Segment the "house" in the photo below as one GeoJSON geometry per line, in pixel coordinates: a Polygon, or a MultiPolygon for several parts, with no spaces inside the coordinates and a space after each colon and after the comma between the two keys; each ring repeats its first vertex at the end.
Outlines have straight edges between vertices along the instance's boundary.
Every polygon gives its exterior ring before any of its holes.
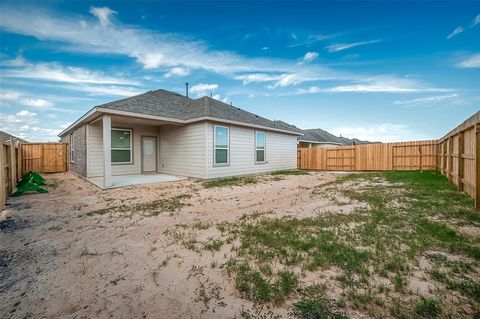
{"type": "Polygon", "coordinates": [[[20,143],[28,143],[27,141],[23,139],[10,134],[2,131],[0,131],[0,143],[4,143],[12,140],[17,141],[20,143]]]}
{"type": "Polygon", "coordinates": [[[332,134],[328,132],[318,128],[319,129],[312,129],[302,130],[304,135],[298,137],[298,147],[306,148],[327,147],[335,147],[344,145],[344,142],[339,138],[332,134]]]}
{"type": "Polygon", "coordinates": [[[156,173],[207,179],[259,173],[287,169],[297,168],[297,136],[303,134],[278,123],[208,97],[193,99],[176,93],[163,90],[155,90],[138,95],[94,107],[88,112],[59,134],[61,140],[69,146],[69,169],[87,178],[101,180],[101,187],[111,187],[114,176],[130,176],[149,173],[156,173]]]}
{"type": "Polygon", "coordinates": [[[308,129],[304,130],[299,128],[295,126],[282,121],[274,121],[278,127],[282,127],[287,130],[291,130],[302,134],[297,137],[297,144],[298,148],[325,147],[333,147],[345,145],[344,141],[341,138],[337,137],[330,133],[321,129],[308,129]]]}

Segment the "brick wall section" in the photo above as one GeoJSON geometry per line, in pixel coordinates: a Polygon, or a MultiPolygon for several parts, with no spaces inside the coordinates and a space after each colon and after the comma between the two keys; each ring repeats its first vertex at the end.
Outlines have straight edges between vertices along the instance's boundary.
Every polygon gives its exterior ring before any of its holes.
{"type": "Polygon", "coordinates": [[[70,151],[70,134],[66,135],[62,138],[62,142],[68,144],[68,164],[69,170],[86,177],[87,166],[86,133],[86,124],[72,132],[73,136],[74,154],[73,162],[70,156],[71,152],[70,151]]]}

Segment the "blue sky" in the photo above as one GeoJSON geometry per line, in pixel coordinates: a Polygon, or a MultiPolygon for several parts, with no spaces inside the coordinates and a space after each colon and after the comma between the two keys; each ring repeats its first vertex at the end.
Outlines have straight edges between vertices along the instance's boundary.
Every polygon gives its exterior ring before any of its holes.
{"type": "Polygon", "coordinates": [[[437,138],[480,109],[480,2],[279,2],[246,2],[66,1],[1,1],[0,25],[1,39],[0,63],[1,81],[1,130],[32,140],[56,140],[56,134],[95,105],[158,88],[184,93],[184,82],[189,81],[191,97],[209,95],[271,119],[280,119],[303,128],[321,128],[338,135],[374,140],[391,141],[437,138]]]}

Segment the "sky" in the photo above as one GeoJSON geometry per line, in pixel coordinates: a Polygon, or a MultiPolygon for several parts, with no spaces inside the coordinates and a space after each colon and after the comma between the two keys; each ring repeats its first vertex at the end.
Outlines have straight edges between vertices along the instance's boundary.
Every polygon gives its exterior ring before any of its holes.
{"type": "Polygon", "coordinates": [[[409,2],[379,1],[374,2],[270,1],[255,2],[99,1],[0,1],[0,112],[1,130],[32,141],[56,141],[58,133],[94,106],[155,89],[164,89],[184,94],[186,81],[190,83],[190,96],[195,98],[210,94],[217,99],[273,120],[282,120],[302,128],[321,128],[337,135],[384,142],[440,138],[480,108],[480,2],[472,1],[409,2]]]}

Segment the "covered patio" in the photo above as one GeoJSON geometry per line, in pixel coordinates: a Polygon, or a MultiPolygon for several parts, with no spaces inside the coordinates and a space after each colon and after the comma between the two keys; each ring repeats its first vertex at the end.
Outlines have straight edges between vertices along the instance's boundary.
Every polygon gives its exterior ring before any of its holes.
{"type": "Polygon", "coordinates": [[[148,184],[170,182],[185,180],[188,178],[186,177],[169,175],[167,174],[132,174],[128,175],[111,176],[111,185],[107,186],[104,186],[104,177],[92,177],[86,179],[97,186],[102,189],[107,189],[121,187],[143,184],[148,184]]]}
{"type": "MultiPolygon", "coordinates": [[[[168,138],[170,131],[174,131],[179,124],[157,119],[146,119],[120,115],[112,116],[105,114],[89,125],[89,168],[87,172],[87,179],[96,185],[103,189],[113,188],[141,184],[177,181],[187,179],[176,172],[168,171],[167,163],[160,158],[160,151],[161,137],[168,138]],[[166,130],[161,133],[161,128],[168,126],[166,130]]],[[[167,150],[162,153],[162,159],[175,154],[167,150]]]]}

